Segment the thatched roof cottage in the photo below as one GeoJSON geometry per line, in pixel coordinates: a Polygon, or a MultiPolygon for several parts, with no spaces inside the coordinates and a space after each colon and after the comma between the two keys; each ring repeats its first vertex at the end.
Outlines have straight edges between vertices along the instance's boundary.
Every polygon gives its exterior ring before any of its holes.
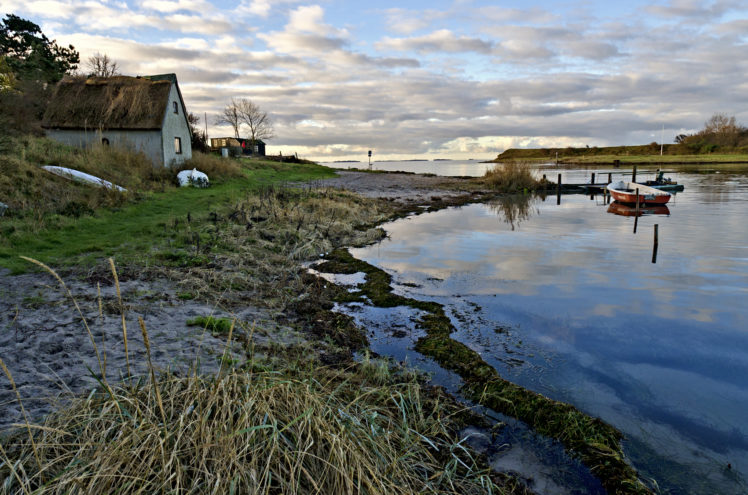
{"type": "Polygon", "coordinates": [[[125,147],[142,152],[157,166],[171,166],[191,158],[191,133],[184,102],[174,73],[162,75],[138,77],[116,76],[107,78],[93,77],[89,78],[79,77],[66,78],[58,83],[43,120],[48,137],[72,146],[86,147],[100,143],[104,145],[125,147]]]}

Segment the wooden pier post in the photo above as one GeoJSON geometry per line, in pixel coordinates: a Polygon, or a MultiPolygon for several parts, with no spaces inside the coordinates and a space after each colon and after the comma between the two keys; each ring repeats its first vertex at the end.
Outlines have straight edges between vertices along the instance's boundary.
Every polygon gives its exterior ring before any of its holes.
{"type": "Polygon", "coordinates": [[[636,182],[637,168],[637,167],[635,164],[633,167],[633,170],[631,182],[636,182]]]}
{"type": "Polygon", "coordinates": [[[562,177],[560,173],[558,174],[557,185],[557,205],[560,205],[561,199],[561,185],[562,177]]]}
{"type": "Polygon", "coordinates": [[[595,180],[596,174],[593,172],[591,175],[591,184],[593,185],[595,184],[595,180]]]}
{"type": "Polygon", "coordinates": [[[639,192],[639,188],[636,188],[635,192],[636,196],[635,220],[633,232],[636,233],[637,229],[638,221],[640,210],[639,192]]]}
{"type": "Polygon", "coordinates": [[[608,184],[612,183],[612,173],[608,173],[608,177],[607,182],[608,184]]]}
{"type": "Polygon", "coordinates": [[[658,224],[654,224],[654,242],[653,247],[652,264],[656,263],[658,247],[658,224]]]}

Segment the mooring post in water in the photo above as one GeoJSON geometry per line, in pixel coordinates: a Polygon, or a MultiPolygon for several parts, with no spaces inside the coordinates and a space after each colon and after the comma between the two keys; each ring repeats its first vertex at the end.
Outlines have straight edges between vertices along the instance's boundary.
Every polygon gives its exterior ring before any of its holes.
{"type": "Polygon", "coordinates": [[[596,175],[593,171],[593,173],[591,173],[591,185],[592,187],[590,189],[590,199],[593,200],[594,200],[594,191],[595,179],[596,175]]]}
{"type": "Polygon", "coordinates": [[[557,205],[560,205],[561,199],[561,182],[562,178],[560,173],[558,174],[557,185],[557,205]]]}
{"type": "Polygon", "coordinates": [[[652,263],[656,263],[658,247],[658,224],[654,224],[654,241],[653,248],[652,263]]]}
{"type": "Polygon", "coordinates": [[[612,183],[612,173],[608,173],[608,177],[607,182],[608,184],[612,183]]]}
{"type": "Polygon", "coordinates": [[[640,212],[639,187],[635,189],[636,199],[635,220],[633,232],[636,233],[637,229],[638,220],[640,212]]]}
{"type": "Polygon", "coordinates": [[[632,180],[630,181],[636,183],[637,167],[635,164],[633,167],[632,180]]]}
{"type": "Polygon", "coordinates": [[[595,184],[595,180],[596,174],[593,172],[591,175],[591,184],[593,185],[595,184]]]}

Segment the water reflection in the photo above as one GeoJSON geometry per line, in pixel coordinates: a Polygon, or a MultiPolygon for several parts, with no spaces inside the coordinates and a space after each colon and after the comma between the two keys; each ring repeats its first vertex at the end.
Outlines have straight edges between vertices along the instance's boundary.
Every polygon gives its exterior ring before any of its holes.
{"type": "MultiPolygon", "coordinates": [[[[606,212],[621,216],[637,216],[636,206],[628,205],[614,201],[609,206],[606,212]]],[[[640,206],[638,216],[651,215],[670,215],[670,211],[667,205],[646,205],[644,206],[640,206]]]]}
{"type": "Polygon", "coordinates": [[[489,208],[510,225],[512,232],[523,221],[528,220],[533,213],[537,214],[540,211],[532,206],[539,200],[536,196],[525,194],[512,195],[502,196],[489,202],[488,204],[489,208]]]}
{"type": "Polygon", "coordinates": [[[412,297],[442,301],[452,312],[477,316],[464,324],[458,317],[455,337],[476,350],[506,377],[551,397],[571,403],[618,426],[638,447],[630,453],[643,475],[655,477],[662,488],[673,493],[745,493],[741,477],[748,473],[748,344],[748,233],[743,215],[748,198],[748,174],[712,182],[713,175],[682,174],[686,189],[668,211],[636,216],[608,214],[610,206],[581,195],[566,195],[562,207],[527,196],[426,214],[385,225],[390,239],[377,246],[354,251],[354,255],[392,272],[397,283],[416,283],[418,287],[401,286],[412,297]],[[659,224],[659,259],[652,265],[654,224],[659,224]],[[508,349],[521,351],[521,361],[508,363],[508,349]],[[631,235],[631,227],[638,221],[641,234],[631,235]],[[495,328],[510,328],[511,340],[495,328]]]}

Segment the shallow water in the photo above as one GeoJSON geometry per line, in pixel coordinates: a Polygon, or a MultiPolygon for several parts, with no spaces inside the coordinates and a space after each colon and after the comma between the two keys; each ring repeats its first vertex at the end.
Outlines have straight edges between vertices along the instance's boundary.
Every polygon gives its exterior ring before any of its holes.
{"type": "MultiPolygon", "coordinates": [[[[392,272],[401,294],[445,303],[459,332],[453,336],[477,351],[505,377],[551,397],[568,402],[615,425],[629,437],[625,449],[641,473],[672,493],[745,493],[748,470],[748,245],[745,211],[748,206],[748,170],[732,167],[731,171],[699,173],[691,166],[675,176],[687,188],[672,200],[666,213],[649,210],[637,220],[637,232],[633,233],[635,217],[614,214],[600,196],[564,195],[559,206],[555,197],[476,204],[408,217],[385,225],[389,237],[380,244],[352,251],[355,256],[392,272]],[[652,263],[654,224],[660,226],[656,263],[652,263]]],[[[563,170],[567,182],[583,182],[590,170],[563,170]]],[[[389,335],[387,345],[393,349],[410,347],[412,340],[389,335]]]]}

